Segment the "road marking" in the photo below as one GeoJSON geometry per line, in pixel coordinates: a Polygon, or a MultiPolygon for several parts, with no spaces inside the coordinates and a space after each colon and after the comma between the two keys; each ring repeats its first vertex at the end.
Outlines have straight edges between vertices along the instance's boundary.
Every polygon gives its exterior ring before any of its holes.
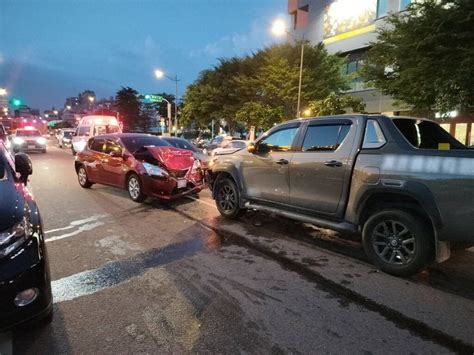
{"type": "Polygon", "coordinates": [[[185,196],[188,198],[198,202],[214,208],[216,208],[215,204],[210,203],[200,199],[190,196],[185,196]]]}
{"type": "Polygon", "coordinates": [[[73,232],[58,236],[49,238],[44,241],[46,242],[51,242],[55,241],[72,237],[85,231],[89,231],[105,224],[104,222],[98,221],[98,222],[87,224],[81,225],[77,230],[73,231],[73,232]]]}
{"type": "Polygon", "coordinates": [[[0,354],[3,355],[12,355],[12,338],[11,333],[2,333],[4,334],[0,334],[0,354]]]}
{"type": "Polygon", "coordinates": [[[94,222],[102,218],[104,218],[108,216],[104,214],[105,215],[94,215],[88,218],[71,222],[70,222],[69,226],[54,229],[43,232],[46,234],[62,231],[74,228],[83,224],[89,223],[90,222],[94,222]]]}

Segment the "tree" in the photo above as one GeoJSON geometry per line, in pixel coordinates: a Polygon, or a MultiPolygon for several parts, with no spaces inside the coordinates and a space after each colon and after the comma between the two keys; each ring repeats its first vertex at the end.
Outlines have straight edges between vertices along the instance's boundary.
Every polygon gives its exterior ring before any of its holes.
{"type": "Polygon", "coordinates": [[[344,95],[339,95],[335,93],[331,93],[325,98],[320,100],[316,100],[309,103],[309,107],[314,116],[334,115],[347,113],[346,108],[351,108],[354,113],[361,113],[365,111],[365,105],[361,98],[355,98],[350,96],[344,95]]]}
{"type": "Polygon", "coordinates": [[[414,111],[432,110],[444,113],[459,108],[463,111],[474,104],[474,0],[426,0],[422,2],[415,2],[410,5],[407,11],[399,15],[392,15],[388,17],[386,26],[378,31],[378,38],[368,53],[367,61],[362,73],[368,82],[385,93],[412,106],[414,111]]]}
{"type": "Polygon", "coordinates": [[[240,122],[245,123],[249,127],[253,125],[257,127],[260,127],[266,130],[270,128],[275,124],[279,123],[283,121],[285,116],[283,110],[281,106],[276,106],[276,107],[259,102],[246,102],[236,113],[236,119],[240,122]]]}
{"type": "Polygon", "coordinates": [[[117,108],[119,112],[120,116],[124,123],[124,127],[127,129],[132,129],[142,125],[143,121],[143,115],[141,115],[141,104],[139,100],[139,93],[135,90],[129,87],[122,87],[116,94],[115,99],[117,108]]]}
{"type": "MultiPolygon", "coordinates": [[[[299,74],[300,52],[301,43],[275,45],[258,51],[250,56],[221,59],[214,68],[203,71],[195,82],[187,88],[184,98],[183,114],[187,121],[199,122],[199,126],[207,126],[212,119],[225,119],[230,127],[231,133],[239,120],[251,125],[262,125],[266,127],[270,124],[295,117],[297,102],[299,74]],[[257,112],[250,112],[253,108],[257,112]]],[[[305,62],[302,87],[302,107],[306,106],[310,101],[324,98],[332,92],[339,92],[347,88],[346,79],[343,75],[341,69],[343,62],[342,58],[328,54],[322,45],[313,46],[305,43],[305,62]]]]}

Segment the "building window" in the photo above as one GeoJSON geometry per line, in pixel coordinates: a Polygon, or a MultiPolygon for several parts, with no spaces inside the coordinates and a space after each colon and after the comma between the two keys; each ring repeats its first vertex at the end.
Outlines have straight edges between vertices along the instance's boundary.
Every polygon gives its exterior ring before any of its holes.
{"type": "Polygon", "coordinates": [[[378,0],[377,3],[377,18],[380,18],[386,16],[388,13],[388,0],[378,0]]]}
{"type": "Polygon", "coordinates": [[[402,11],[406,9],[411,3],[411,0],[400,0],[400,11],[402,11]]]}

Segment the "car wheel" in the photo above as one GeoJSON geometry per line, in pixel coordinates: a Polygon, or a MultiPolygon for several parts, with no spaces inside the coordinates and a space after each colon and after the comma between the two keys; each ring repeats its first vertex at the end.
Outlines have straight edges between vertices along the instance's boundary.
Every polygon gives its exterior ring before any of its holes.
{"type": "Polygon", "coordinates": [[[396,276],[407,276],[415,274],[428,264],[431,260],[433,256],[433,236],[425,222],[420,218],[400,210],[382,210],[369,218],[365,224],[363,230],[363,246],[366,253],[373,263],[376,266],[383,271],[396,276]]]}
{"type": "Polygon", "coordinates": [[[142,189],[142,185],[138,175],[134,174],[131,174],[128,179],[127,182],[127,189],[130,197],[133,201],[137,202],[141,202],[145,200],[147,196],[143,193],[142,189]]]}
{"type": "Polygon", "coordinates": [[[237,187],[234,181],[230,178],[226,178],[222,180],[217,182],[217,190],[215,194],[216,206],[221,215],[227,218],[231,219],[235,219],[242,215],[245,211],[245,209],[240,208],[240,195],[237,187]]]}
{"type": "Polygon", "coordinates": [[[78,169],[77,173],[78,177],[78,181],[81,187],[86,188],[90,188],[92,185],[87,176],[87,174],[86,170],[84,166],[80,166],[78,169]]]}

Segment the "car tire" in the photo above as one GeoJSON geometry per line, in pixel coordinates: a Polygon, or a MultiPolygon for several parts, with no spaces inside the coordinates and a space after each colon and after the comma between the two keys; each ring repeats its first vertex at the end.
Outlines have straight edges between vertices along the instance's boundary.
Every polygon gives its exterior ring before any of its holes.
{"type": "Polygon", "coordinates": [[[409,276],[416,273],[429,264],[432,260],[434,252],[432,232],[425,221],[421,218],[401,210],[390,209],[378,212],[369,217],[363,228],[362,238],[364,250],[374,265],[384,272],[397,276],[409,276]]]}
{"type": "Polygon", "coordinates": [[[146,196],[143,192],[141,180],[137,174],[132,174],[128,177],[127,182],[127,190],[131,199],[136,202],[141,202],[145,200],[146,196]]]}
{"type": "Polygon", "coordinates": [[[238,188],[233,179],[229,178],[225,178],[217,181],[216,188],[215,196],[216,206],[220,214],[224,217],[230,219],[235,219],[241,216],[247,210],[240,208],[240,194],[238,188]]]}
{"type": "Polygon", "coordinates": [[[89,181],[85,167],[82,165],[78,167],[77,173],[78,177],[78,181],[81,187],[86,188],[90,188],[93,184],[89,181]]]}

